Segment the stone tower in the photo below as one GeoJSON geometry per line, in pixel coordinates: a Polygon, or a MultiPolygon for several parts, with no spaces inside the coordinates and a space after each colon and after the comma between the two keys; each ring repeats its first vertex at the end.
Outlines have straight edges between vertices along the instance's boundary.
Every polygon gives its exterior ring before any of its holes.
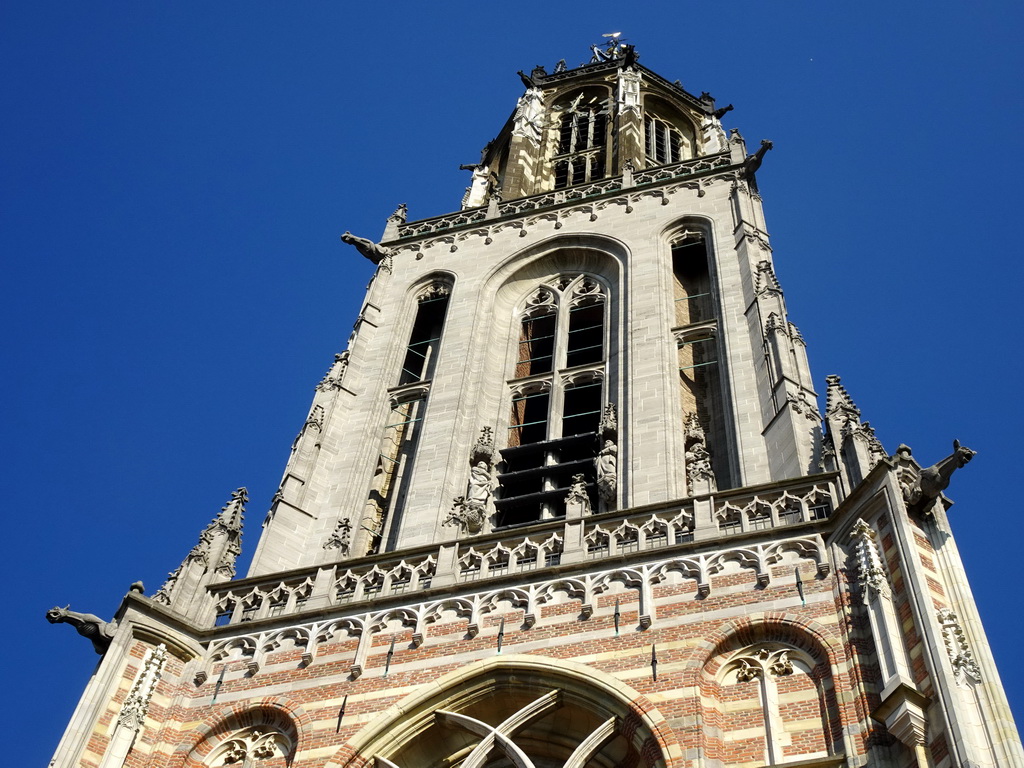
{"type": "Polygon", "coordinates": [[[457,213],[408,222],[404,204],[388,219],[380,242],[345,233],[342,239],[377,266],[348,343],[319,383],[268,513],[248,575],[236,577],[246,490],[236,491],[156,595],[129,592],[113,622],[57,608],[47,618],[76,625],[103,655],[51,765],[114,768],[441,766],[752,768],[756,766],[1024,767],[1024,756],[946,518],[949,476],[974,454],[956,443],[950,456],[923,470],[905,445],[889,456],[836,376],[827,377],[822,414],[800,332],[790,320],[773,262],[755,175],[771,143],[751,152],[708,93],[694,96],[639,64],[635,50],[613,38],[586,66],[520,73],[525,90],[504,126],[482,152],[457,213]]]}

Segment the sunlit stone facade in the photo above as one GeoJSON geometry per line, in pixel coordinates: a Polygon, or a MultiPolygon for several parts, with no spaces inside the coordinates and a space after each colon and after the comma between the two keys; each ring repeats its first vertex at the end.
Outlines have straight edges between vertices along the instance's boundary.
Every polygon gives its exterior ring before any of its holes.
{"type": "Polygon", "coordinates": [[[751,768],[758,766],[1024,766],[1019,741],[946,519],[945,484],[974,454],[964,447],[924,471],[904,446],[891,455],[883,449],[837,377],[828,376],[822,413],[802,336],[787,314],[754,177],[771,143],[750,150],[708,93],[696,97],[639,64],[633,48],[613,42],[586,66],[523,73],[524,94],[475,166],[459,212],[412,222],[403,206],[389,218],[380,242],[346,234],[347,256],[378,264],[350,338],[319,384],[275,496],[248,574],[235,575],[246,494],[238,489],[171,577],[151,598],[132,591],[110,625],[82,615],[53,616],[93,630],[103,658],[55,755],[52,766],[153,767],[553,766],[751,768]]]}

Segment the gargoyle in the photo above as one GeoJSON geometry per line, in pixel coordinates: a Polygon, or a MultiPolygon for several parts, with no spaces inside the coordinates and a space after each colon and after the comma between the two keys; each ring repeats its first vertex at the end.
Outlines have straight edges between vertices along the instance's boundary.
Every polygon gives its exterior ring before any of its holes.
{"type": "Polygon", "coordinates": [[[90,614],[85,614],[69,610],[69,605],[62,608],[54,606],[46,614],[46,619],[51,623],[68,623],[75,627],[78,633],[91,641],[97,654],[102,655],[110,645],[117,627],[116,622],[105,622],[97,616],[90,614]]]}
{"type": "Polygon", "coordinates": [[[976,455],[976,451],[960,445],[959,440],[953,440],[953,453],[938,462],[932,466],[922,469],[914,482],[904,487],[904,498],[908,506],[926,508],[949,486],[951,476],[955,470],[964,466],[976,455]]]}
{"type": "Polygon", "coordinates": [[[376,265],[378,265],[392,254],[391,250],[383,246],[368,239],[356,236],[347,231],[341,237],[342,241],[353,246],[364,256],[376,265]]]}
{"type": "Polygon", "coordinates": [[[761,145],[755,154],[748,156],[744,161],[744,170],[748,176],[752,176],[760,167],[767,151],[773,149],[773,142],[765,139],[761,141],[761,145]]]}

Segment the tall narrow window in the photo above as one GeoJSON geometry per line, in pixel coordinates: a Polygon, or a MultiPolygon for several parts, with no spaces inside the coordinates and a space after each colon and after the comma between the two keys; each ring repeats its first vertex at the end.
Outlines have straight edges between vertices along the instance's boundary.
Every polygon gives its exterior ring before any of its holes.
{"type": "Polygon", "coordinates": [[[437,349],[440,339],[449,300],[449,288],[442,283],[434,283],[420,297],[416,316],[403,364],[399,384],[402,385],[431,378],[437,349]]]}
{"type": "Polygon", "coordinates": [[[597,180],[605,176],[606,161],[605,156],[608,130],[607,109],[598,92],[591,93],[580,92],[573,101],[561,107],[563,111],[560,120],[554,162],[555,189],[597,180]]]}
{"type": "Polygon", "coordinates": [[[358,535],[363,543],[354,553],[359,556],[393,549],[397,543],[398,524],[415,461],[429,390],[429,383],[434,371],[450,295],[450,285],[437,279],[426,287],[417,295],[417,309],[398,380],[398,386],[391,388],[391,408],[383,428],[374,474],[366,502],[358,535]]]}
{"type": "Polygon", "coordinates": [[[510,385],[513,391],[506,449],[502,450],[503,470],[499,476],[500,488],[496,499],[497,527],[520,525],[565,515],[565,500],[576,474],[583,474],[592,503],[597,501],[595,457],[599,448],[597,435],[604,405],[604,371],[606,355],[606,295],[603,286],[587,275],[563,276],[553,284],[541,286],[529,296],[521,318],[517,357],[510,385]]]}
{"type": "Polygon", "coordinates": [[[717,310],[710,277],[707,246],[702,233],[684,232],[671,246],[674,283],[675,325],[673,331],[677,346],[678,372],[687,454],[694,464],[708,462],[718,487],[728,487],[729,477],[724,407],[720,377],[717,310]]]}

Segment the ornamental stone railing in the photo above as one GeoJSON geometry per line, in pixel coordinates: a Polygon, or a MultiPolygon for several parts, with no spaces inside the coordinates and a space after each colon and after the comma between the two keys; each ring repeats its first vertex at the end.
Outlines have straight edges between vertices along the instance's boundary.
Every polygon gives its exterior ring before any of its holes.
{"type": "Polygon", "coordinates": [[[823,577],[831,572],[830,560],[822,533],[806,529],[761,543],[721,540],[718,547],[698,552],[665,550],[642,562],[611,561],[584,573],[559,573],[556,568],[546,568],[534,574],[518,575],[514,584],[495,579],[458,589],[429,590],[420,594],[401,594],[389,600],[364,600],[294,617],[289,624],[232,625],[209,640],[207,653],[195,677],[195,685],[204,685],[233,663],[235,675],[253,676],[274,660],[275,651],[288,650],[282,663],[305,666],[316,663],[320,647],[350,640],[348,669],[352,678],[359,677],[368,667],[383,662],[386,671],[391,659],[378,652],[375,661],[368,658],[376,636],[390,636],[393,650],[396,633],[407,631],[413,648],[432,642],[431,625],[442,625],[473,638],[482,631],[495,632],[486,626],[487,614],[517,611],[518,628],[532,630],[547,603],[578,602],[578,619],[589,620],[599,609],[609,612],[609,607],[600,608],[600,597],[607,593],[623,594],[625,604],[620,615],[619,599],[615,599],[615,627],[618,634],[621,616],[624,631],[642,631],[658,624],[657,588],[664,584],[693,582],[694,592],[689,599],[700,600],[712,594],[712,577],[738,568],[753,571],[758,589],[768,586],[780,573],[773,567],[785,562],[811,561],[816,574],[823,577]]]}
{"type": "MultiPolygon", "coordinates": [[[[422,598],[476,582],[554,578],[560,571],[578,571],[581,563],[633,563],[666,557],[670,552],[701,549],[719,539],[757,540],[767,531],[827,519],[841,502],[836,472],[766,485],[723,491],[673,502],[568,519],[559,518],[452,540],[437,545],[338,561],[265,578],[254,577],[211,585],[208,611],[199,623],[209,626],[231,625],[347,606],[365,606],[422,598]]],[[[762,550],[771,543],[732,545],[762,550]]]]}
{"type": "Polygon", "coordinates": [[[390,245],[397,245],[418,237],[448,232],[461,228],[543,209],[575,204],[584,201],[619,194],[623,192],[720,172],[733,166],[730,153],[726,151],[672,164],[603,179],[598,181],[502,202],[495,206],[475,208],[431,218],[398,224],[398,237],[390,245]]]}

